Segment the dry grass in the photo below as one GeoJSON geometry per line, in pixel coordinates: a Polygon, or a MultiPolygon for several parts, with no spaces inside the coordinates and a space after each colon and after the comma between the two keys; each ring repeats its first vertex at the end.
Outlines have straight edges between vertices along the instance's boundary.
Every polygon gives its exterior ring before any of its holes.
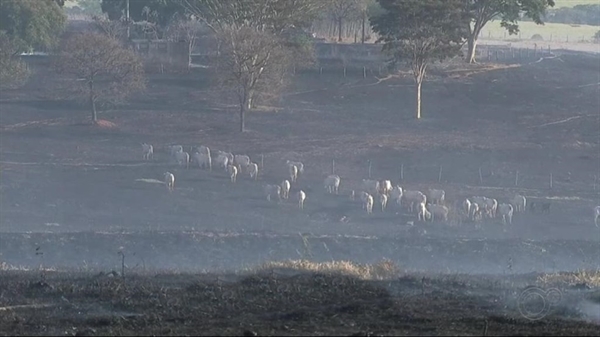
{"type": "Polygon", "coordinates": [[[600,287],[600,269],[595,270],[580,270],[576,272],[563,272],[548,274],[544,274],[538,277],[538,281],[545,284],[555,284],[572,286],[580,284],[584,284],[593,287],[600,287]]]}
{"type": "Polygon", "coordinates": [[[117,124],[114,123],[106,120],[97,120],[96,125],[101,128],[112,129],[117,127],[117,124]]]}
{"type": "Polygon", "coordinates": [[[364,280],[383,280],[397,278],[400,274],[400,269],[393,261],[384,259],[375,264],[360,264],[348,261],[314,262],[306,260],[275,261],[266,263],[259,267],[252,270],[258,272],[264,271],[273,272],[280,270],[290,270],[302,272],[314,272],[332,275],[343,275],[355,277],[364,280]]]}

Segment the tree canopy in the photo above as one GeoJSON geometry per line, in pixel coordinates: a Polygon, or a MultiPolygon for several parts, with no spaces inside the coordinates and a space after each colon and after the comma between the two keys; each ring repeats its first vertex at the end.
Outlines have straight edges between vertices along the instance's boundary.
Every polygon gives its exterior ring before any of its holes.
{"type": "Polygon", "coordinates": [[[19,51],[17,47],[6,33],[0,30],[0,89],[14,88],[24,83],[30,75],[30,73],[23,61],[19,57],[19,51]]]}
{"type": "Polygon", "coordinates": [[[475,52],[478,38],[483,27],[490,21],[497,18],[501,19],[501,26],[507,29],[510,34],[515,34],[519,32],[518,20],[522,14],[531,19],[538,24],[543,24],[543,18],[547,8],[555,5],[554,0],[466,0],[466,9],[472,18],[468,24],[469,29],[467,62],[471,63],[475,61],[475,52]]]}
{"type": "Polygon", "coordinates": [[[384,42],[383,51],[389,55],[393,62],[407,62],[412,69],[417,89],[417,119],[421,118],[421,87],[428,66],[431,62],[440,61],[459,54],[462,45],[467,36],[466,25],[469,19],[464,10],[464,0],[377,0],[384,12],[370,19],[373,30],[379,34],[378,42],[384,42]]]}
{"type": "Polygon", "coordinates": [[[58,73],[65,76],[66,85],[64,90],[74,97],[88,103],[90,109],[92,122],[97,122],[97,102],[118,102],[130,95],[145,88],[145,80],[142,62],[133,51],[122,46],[120,41],[103,34],[95,33],[89,33],[77,34],[67,39],[61,46],[60,53],[56,56],[54,66],[58,73]]]}
{"type": "Polygon", "coordinates": [[[53,0],[2,0],[0,3],[0,30],[5,31],[16,47],[21,51],[25,51],[29,49],[46,49],[55,46],[66,25],[66,16],[57,2],[53,0]]]}

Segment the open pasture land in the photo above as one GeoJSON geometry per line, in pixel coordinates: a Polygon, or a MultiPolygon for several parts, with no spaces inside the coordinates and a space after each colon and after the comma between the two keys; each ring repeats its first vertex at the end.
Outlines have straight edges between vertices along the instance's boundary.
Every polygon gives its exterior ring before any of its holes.
{"type": "MultiPolygon", "coordinates": [[[[246,251],[244,265],[291,257],[272,248],[281,236],[305,235],[335,237],[339,235],[337,257],[371,262],[388,253],[378,251],[377,239],[398,238],[406,247],[428,245],[411,237],[447,241],[439,247],[453,247],[460,237],[475,245],[495,240],[497,263],[492,270],[486,269],[487,260],[471,259],[467,253],[455,258],[452,270],[465,270],[457,266],[506,273],[506,261],[514,260],[509,240],[546,242],[547,263],[520,266],[527,271],[550,268],[575,269],[594,265],[600,232],[594,225],[592,208],[599,203],[600,152],[599,147],[598,59],[591,56],[566,55],[522,65],[457,65],[432,70],[424,87],[423,120],[414,120],[414,89],[410,77],[395,76],[362,78],[362,69],[343,78],[340,72],[298,73],[277,107],[262,106],[247,115],[247,133],[239,134],[236,107],[227,104],[210,84],[205,69],[184,75],[150,74],[148,91],[114,110],[101,113],[98,118],[114,123],[93,127],[85,123],[88,113],[79,105],[54,98],[51,73],[43,64],[31,64],[37,74],[25,88],[4,93],[0,102],[2,131],[0,196],[2,201],[0,259],[12,265],[40,265],[34,250],[40,245],[45,259],[81,268],[90,259],[113,261],[120,246],[139,256],[167,254],[141,241],[134,252],[118,240],[94,240],[93,233],[153,232],[220,233],[260,233],[263,242],[255,251],[232,244],[218,245],[194,265],[185,264],[189,269],[239,268],[238,250],[246,251]],[[515,213],[513,224],[503,228],[500,219],[485,220],[479,230],[471,223],[419,223],[414,215],[391,204],[384,212],[375,205],[373,215],[367,215],[358,201],[352,202],[348,192],[359,189],[361,180],[368,177],[369,162],[373,179],[389,179],[407,189],[443,188],[450,206],[467,196],[484,195],[505,202],[517,192],[527,196],[530,201],[551,202],[550,213],[515,213]],[[234,185],[217,166],[210,172],[195,167],[179,168],[168,160],[167,144],[195,145],[249,155],[254,162],[264,162],[256,182],[243,171],[234,185]],[[293,199],[268,203],[261,187],[267,183],[279,183],[287,177],[285,160],[300,160],[306,165],[290,195],[302,188],[308,196],[302,211],[293,199]],[[332,171],[332,159],[341,178],[340,195],[326,195],[322,180],[332,171]],[[147,179],[161,179],[164,171],[175,173],[175,192],[147,179]],[[142,161],[141,142],[155,145],[154,160],[142,161]],[[88,232],[93,238],[72,241],[80,245],[74,248],[68,241],[73,232],[88,232]],[[569,257],[550,243],[559,242],[567,251],[581,252],[569,257]],[[351,237],[371,237],[376,241],[343,239],[351,237]],[[212,266],[210,257],[219,255],[219,264],[212,266]],[[70,258],[57,259],[55,254],[69,254],[70,258]],[[370,256],[355,252],[371,250],[370,256]]],[[[433,265],[431,251],[426,250],[412,261],[405,254],[400,264],[422,270],[445,268],[433,265]]],[[[180,245],[175,234],[169,255],[195,250],[194,243],[180,245]]],[[[175,260],[164,257],[153,268],[180,267],[175,260]]],[[[313,255],[317,259],[330,259],[331,255],[313,255]]]]}
{"type": "MultiPolygon", "coordinates": [[[[509,35],[508,31],[500,25],[501,20],[495,20],[487,24],[481,31],[480,36],[483,39],[499,39],[516,41],[523,40],[531,40],[532,36],[538,34],[543,38],[543,41],[537,41],[542,47],[549,42],[577,42],[584,41],[588,42],[592,41],[595,34],[600,30],[600,26],[567,24],[557,23],[546,23],[539,25],[531,21],[523,21],[519,22],[519,28],[520,32],[515,35],[509,35]]],[[[598,44],[591,45],[598,50],[598,44]]]]}

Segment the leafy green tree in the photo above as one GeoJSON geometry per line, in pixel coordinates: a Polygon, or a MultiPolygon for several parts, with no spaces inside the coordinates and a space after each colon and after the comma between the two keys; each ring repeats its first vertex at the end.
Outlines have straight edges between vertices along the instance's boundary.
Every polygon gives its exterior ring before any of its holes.
{"type": "Polygon", "coordinates": [[[60,52],[56,57],[54,65],[57,72],[64,76],[66,85],[65,90],[74,97],[88,103],[92,121],[97,123],[97,103],[108,102],[118,102],[136,92],[142,91],[145,87],[145,78],[142,63],[138,56],[130,49],[123,47],[120,41],[100,33],[84,33],[75,35],[66,40],[61,47],[60,52]]]}
{"type": "Polygon", "coordinates": [[[28,79],[30,72],[25,64],[19,57],[20,52],[18,48],[4,31],[0,31],[0,89],[4,89],[17,87],[22,84],[28,79]]]}
{"type": "Polygon", "coordinates": [[[66,17],[59,5],[53,0],[0,0],[0,30],[5,31],[8,36],[18,49],[22,51],[29,50],[36,48],[50,48],[56,45],[60,36],[64,29],[66,24],[66,17]]]}
{"type": "Polygon", "coordinates": [[[440,61],[460,54],[460,49],[467,36],[465,26],[469,18],[464,11],[464,0],[377,0],[385,12],[370,19],[373,30],[380,36],[377,42],[384,42],[383,51],[391,56],[393,62],[406,62],[412,69],[416,86],[416,118],[421,119],[421,89],[428,65],[436,60],[440,61]]]}
{"type": "Polygon", "coordinates": [[[475,54],[478,38],[483,27],[490,21],[497,18],[501,19],[501,26],[507,29],[510,34],[517,34],[519,31],[518,21],[522,12],[527,17],[532,19],[536,24],[543,24],[543,17],[548,7],[552,7],[556,4],[554,0],[465,0],[466,4],[465,10],[470,14],[471,19],[468,25],[469,32],[469,36],[467,40],[468,46],[468,52],[466,56],[466,60],[469,64],[475,62],[475,54]]]}

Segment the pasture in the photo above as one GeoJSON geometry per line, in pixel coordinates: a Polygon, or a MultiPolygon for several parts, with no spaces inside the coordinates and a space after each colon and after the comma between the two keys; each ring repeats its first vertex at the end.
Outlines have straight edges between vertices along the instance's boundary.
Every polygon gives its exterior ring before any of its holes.
{"type": "Polygon", "coordinates": [[[496,20],[488,23],[481,31],[480,36],[483,39],[498,40],[531,40],[532,36],[537,34],[541,36],[544,42],[588,42],[592,41],[595,34],[600,30],[600,26],[563,24],[559,23],[546,23],[539,25],[531,21],[519,21],[519,27],[520,33],[513,35],[509,35],[508,31],[500,25],[501,20],[496,20]]]}
{"type": "MultiPolygon", "coordinates": [[[[347,260],[369,264],[388,258],[406,271],[426,273],[510,274],[598,269],[600,230],[594,225],[592,208],[600,203],[600,117],[598,56],[561,54],[556,57],[520,64],[447,64],[433,68],[423,88],[423,120],[414,120],[414,88],[410,76],[364,76],[360,70],[341,77],[339,72],[299,72],[276,106],[261,106],[247,115],[247,133],[239,134],[237,110],[209,83],[207,69],[195,69],[189,74],[149,74],[148,91],[124,105],[100,113],[101,125],[88,125],[85,107],[59,98],[53,90],[53,76],[43,59],[30,65],[36,74],[25,88],[4,92],[0,100],[1,170],[0,258],[3,266],[62,268],[90,271],[120,270],[122,251],[127,269],[140,271],[217,272],[243,269],[277,260],[305,258],[315,261],[347,260]],[[551,203],[549,212],[515,212],[512,225],[502,225],[500,218],[483,220],[480,228],[469,222],[421,222],[405,209],[390,205],[369,215],[348,194],[370,175],[372,179],[389,179],[407,189],[444,188],[448,205],[477,194],[506,201],[519,192],[531,201],[551,203]],[[242,171],[235,184],[216,166],[210,171],[179,167],[169,160],[168,145],[199,146],[246,155],[261,165],[257,182],[242,171]],[[308,195],[302,211],[293,199],[268,203],[261,187],[287,179],[286,160],[302,161],[306,167],[289,195],[301,189],[308,195]],[[322,181],[333,170],[342,178],[339,195],[326,194],[322,181]],[[158,182],[167,170],[175,175],[175,190],[171,193],[158,182]],[[154,145],[154,160],[142,161],[141,142],[154,145]]],[[[531,325],[522,330],[512,329],[525,323],[498,318],[501,331],[547,333],[551,330],[531,325]]],[[[132,285],[122,288],[144,298],[146,289],[164,289],[163,285],[132,285]]],[[[153,321],[129,317],[119,326],[126,332],[153,321]]],[[[382,320],[400,325],[405,316],[392,315],[382,320]]],[[[457,304],[450,293],[439,307],[457,304]]],[[[215,319],[231,308],[225,306],[209,315],[215,319]]],[[[39,331],[13,322],[22,332],[39,331]]],[[[292,323],[297,312],[280,319],[292,323]]],[[[286,332],[280,325],[264,331],[286,332]]],[[[308,331],[315,325],[307,324],[295,331],[308,331]]],[[[71,282],[72,294],[78,294],[77,282],[71,282]]],[[[478,309],[461,315],[468,321],[478,309]]],[[[552,321],[567,330],[572,324],[552,321]]],[[[172,284],[179,297],[183,286],[172,284]]],[[[121,309],[132,309],[133,302],[126,302],[121,309]]],[[[94,326],[114,326],[111,320],[94,326]]],[[[422,331],[406,325],[404,331],[422,331]]],[[[399,308],[386,306],[387,314],[399,308]]],[[[236,289],[218,295],[230,296],[236,289]]],[[[492,297],[476,303],[491,303],[492,297]]]]}

